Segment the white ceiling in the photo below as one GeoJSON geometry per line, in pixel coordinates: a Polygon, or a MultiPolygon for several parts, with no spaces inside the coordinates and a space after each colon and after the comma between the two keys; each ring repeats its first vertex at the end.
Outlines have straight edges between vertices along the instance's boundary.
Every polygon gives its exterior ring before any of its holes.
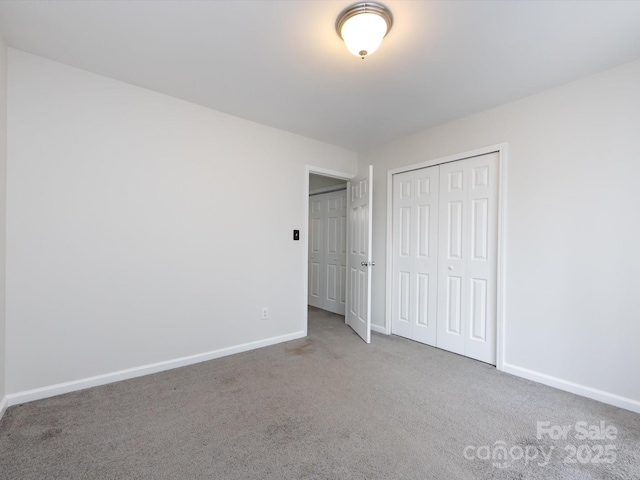
{"type": "Polygon", "coordinates": [[[268,125],[355,150],[366,149],[401,136],[502,104],[640,57],[640,1],[619,2],[611,1],[384,1],[394,15],[393,28],[378,51],[364,61],[348,53],[333,28],[337,14],[353,1],[292,1],[265,0],[253,1],[5,1],[0,2],[0,30],[9,46],[268,125]]]}

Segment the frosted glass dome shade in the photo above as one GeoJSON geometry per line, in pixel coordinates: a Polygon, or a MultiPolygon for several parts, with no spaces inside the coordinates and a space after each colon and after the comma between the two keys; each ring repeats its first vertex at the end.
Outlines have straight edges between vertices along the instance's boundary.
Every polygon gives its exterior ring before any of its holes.
{"type": "Polygon", "coordinates": [[[341,34],[347,48],[352,54],[363,58],[371,54],[377,50],[387,32],[387,24],[385,20],[377,14],[371,13],[364,13],[352,17],[347,20],[342,27],[341,34]]]}
{"type": "Polygon", "coordinates": [[[360,2],[352,5],[341,12],[336,21],[336,31],[343,40],[348,50],[354,55],[363,58],[375,52],[380,45],[383,39],[391,29],[393,22],[393,17],[389,9],[380,3],[372,2],[360,2]]]}

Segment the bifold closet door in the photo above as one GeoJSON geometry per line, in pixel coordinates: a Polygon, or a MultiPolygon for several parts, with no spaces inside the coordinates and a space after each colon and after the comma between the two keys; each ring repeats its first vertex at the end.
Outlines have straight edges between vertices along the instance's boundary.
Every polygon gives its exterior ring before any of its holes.
{"type": "Polygon", "coordinates": [[[392,298],[392,333],[424,343],[436,346],[438,239],[439,167],[436,166],[394,175],[393,192],[393,272],[394,290],[392,298]]]}
{"type": "Polygon", "coordinates": [[[392,333],[492,364],[496,361],[498,166],[498,154],[494,153],[393,175],[392,304],[392,333]]]}
{"type": "Polygon", "coordinates": [[[440,165],[439,252],[438,283],[437,346],[441,348],[492,364],[496,364],[497,256],[498,154],[494,153],[440,165]]]}

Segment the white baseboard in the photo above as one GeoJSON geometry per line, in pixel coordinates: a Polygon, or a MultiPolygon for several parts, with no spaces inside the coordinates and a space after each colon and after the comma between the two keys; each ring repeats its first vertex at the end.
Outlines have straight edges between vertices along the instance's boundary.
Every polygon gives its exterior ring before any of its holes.
{"type": "Polygon", "coordinates": [[[371,324],[371,329],[374,333],[375,332],[383,334],[386,334],[386,331],[384,327],[373,324],[371,324]]]}
{"type": "Polygon", "coordinates": [[[6,395],[3,401],[4,408],[15,405],[102,385],[169,370],[243,352],[305,337],[305,333],[303,331],[253,342],[194,355],[156,363],[118,371],[110,373],[72,381],[6,395]]]}
{"type": "Polygon", "coordinates": [[[1,420],[5,412],[9,405],[7,396],[4,396],[0,402],[0,418],[1,420]]]}
{"type": "Polygon", "coordinates": [[[635,400],[572,382],[524,368],[509,364],[504,362],[502,371],[565,391],[579,395],[621,408],[629,410],[636,413],[640,413],[640,401],[635,400]]]}

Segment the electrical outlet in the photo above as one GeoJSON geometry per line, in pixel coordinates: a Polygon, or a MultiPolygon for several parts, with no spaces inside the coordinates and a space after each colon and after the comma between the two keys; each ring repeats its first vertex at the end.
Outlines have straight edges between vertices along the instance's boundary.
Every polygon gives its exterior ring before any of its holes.
{"type": "Polygon", "coordinates": [[[269,318],[269,314],[268,307],[263,307],[262,310],[262,319],[265,320],[269,318]]]}

